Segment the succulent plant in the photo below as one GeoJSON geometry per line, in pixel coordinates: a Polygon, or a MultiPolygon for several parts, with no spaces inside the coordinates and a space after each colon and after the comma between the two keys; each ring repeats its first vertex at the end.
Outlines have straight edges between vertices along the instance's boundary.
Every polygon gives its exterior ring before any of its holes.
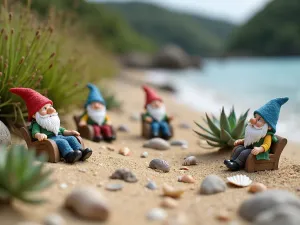
{"type": "Polygon", "coordinates": [[[198,127],[202,130],[202,132],[194,131],[201,139],[206,141],[207,144],[213,148],[229,148],[234,146],[234,141],[238,139],[244,138],[245,133],[246,121],[248,115],[249,109],[244,113],[240,116],[238,120],[237,120],[235,111],[233,106],[228,117],[226,115],[223,106],[221,113],[219,121],[213,114],[210,118],[206,112],[206,119],[203,120],[207,123],[208,128],[203,127],[203,126],[196,122],[195,122],[198,127]]]}
{"type": "Polygon", "coordinates": [[[35,150],[27,150],[24,146],[18,145],[7,147],[3,145],[0,148],[0,203],[10,203],[14,199],[18,199],[24,202],[29,203],[36,204],[44,202],[44,199],[32,198],[32,194],[42,190],[50,186],[52,182],[49,178],[49,175],[53,172],[49,170],[44,171],[44,163],[46,160],[45,154],[38,157],[35,156],[35,150]]]}

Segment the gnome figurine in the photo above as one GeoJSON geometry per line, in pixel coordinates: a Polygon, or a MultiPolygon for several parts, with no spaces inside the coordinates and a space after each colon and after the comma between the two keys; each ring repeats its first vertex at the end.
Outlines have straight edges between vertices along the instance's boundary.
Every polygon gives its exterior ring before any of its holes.
{"type": "Polygon", "coordinates": [[[10,92],[20,96],[25,102],[27,107],[28,113],[28,119],[31,123],[29,130],[30,130],[33,139],[40,141],[44,140],[49,139],[53,140],[57,145],[61,156],[64,158],[67,163],[73,163],[80,160],[83,161],[89,158],[92,154],[92,150],[88,148],[83,149],[81,145],[75,136],[81,135],[76,131],[72,130],[67,130],[60,126],[60,120],[58,114],[53,106],[53,102],[49,99],[37,92],[29,88],[11,88],[10,92]]]}
{"type": "Polygon", "coordinates": [[[244,168],[247,159],[250,154],[255,155],[257,160],[269,160],[269,152],[272,142],[276,142],[277,138],[274,136],[276,132],[276,127],[279,117],[281,106],[289,100],[286,96],[285,98],[277,98],[270,101],[260,108],[254,112],[254,117],[250,119],[250,122],[247,126],[245,132],[245,138],[235,141],[234,145],[238,146],[232,155],[231,160],[225,160],[224,163],[229,170],[236,171],[244,168]]]}
{"type": "Polygon", "coordinates": [[[90,92],[89,93],[88,98],[85,105],[85,111],[83,115],[81,117],[79,124],[79,126],[92,125],[94,130],[94,136],[93,141],[98,142],[104,140],[108,142],[111,142],[116,139],[116,138],[112,129],[111,122],[106,112],[106,103],[99,90],[96,86],[92,84],[88,84],[87,87],[88,87],[90,92]]]}
{"type": "Polygon", "coordinates": [[[152,137],[159,137],[161,132],[162,138],[163,138],[167,140],[171,138],[171,133],[169,123],[173,118],[174,117],[171,117],[167,116],[165,106],[162,100],[155,92],[155,91],[150,88],[146,86],[143,86],[146,96],[146,102],[144,107],[146,111],[143,116],[143,120],[151,124],[151,127],[152,137]]]}

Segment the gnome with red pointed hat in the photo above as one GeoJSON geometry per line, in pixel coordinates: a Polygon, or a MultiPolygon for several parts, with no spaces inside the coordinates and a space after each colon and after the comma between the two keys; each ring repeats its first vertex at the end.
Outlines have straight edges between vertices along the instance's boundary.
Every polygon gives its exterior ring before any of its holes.
{"type": "Polygon", "coordinates": [[[84,161],[91,156],[92,150],[88,148],[82,150],[82,146],[74,136],[78,136],[80,135],[77,131],[71,130],[67,130],[60,126],[60,120],[58,114],[53,106],[53,102],[49,99],[37,92],[29,88],[11,88],[10,92],[20,96],[25,101],[28,111],[28,119],[31,123],[30,127],[30,131],[33,139],[40,141],[51,139],[56,142],[61,155],[67,163],[73,163],[80,160],[84,161]]]}
{"type": "Polygon", "coordinates": [[[171,138],[171,135],[169,123],[173,118],[168,116],[167,117],[165,106],[162,100],[153,89],[152,89],[147,86],[143,86],[146,96],[146,102],[144,107],[146,111],[146,112],[143,117],[143,119],[147,122],[151,124],[152,136],[153,137],[159,137],[160,131],[161,133],[163,138],[167,140],[171,138]]]}

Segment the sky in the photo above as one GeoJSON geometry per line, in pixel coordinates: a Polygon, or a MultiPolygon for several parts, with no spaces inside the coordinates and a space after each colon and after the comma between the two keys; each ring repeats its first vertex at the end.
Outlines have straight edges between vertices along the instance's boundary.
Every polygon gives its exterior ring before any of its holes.
{"type": "MultiPolygon", "coordinates": [[[[258,11],[263,8],[266,4],[273,0],[135,0],[141,2],[150,2],[158,4],[166,7],[172,9],[193,13],[193,14],[206,15],[213,18],[218,18],[227,20],[237,24],[241,24],[245,22],[249,19],[258,11]]],[[[91,0],[89,1],[108,2],[125,2],[130,0],[91,0]]]]}

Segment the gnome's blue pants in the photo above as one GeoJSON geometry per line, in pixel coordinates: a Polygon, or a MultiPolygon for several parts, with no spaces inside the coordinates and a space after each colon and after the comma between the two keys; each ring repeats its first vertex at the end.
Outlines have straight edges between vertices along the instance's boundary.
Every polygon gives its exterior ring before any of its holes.
{"type": "Polygon", "coordinates": [[[152,132],[154,136],[158,136],[159,134],[160,129],[162,133],[162,135],[166,136],[170,136],[171,135],[169,125],[166,121],[162,121],[158,122],[159,121],[153,121],[151,124],[152,132]]]}
{"type": "Polygon", "coordinates": [[[64,158],[66,155],[74,150],[78,150],[82,147],[81,145],[76,138],[77,137],[71,136],[65,136],[60,135],[51,137],[49,138],[54,141],[57,145],[61,155],[64,158]]]}
{"type": "Polygon", "coordinates": [[[244,167],[248,157],[250,155],[253,148],[254,147],[250,146],[245,147],[242,145],[241,145],[237,147],[232,156],[231,159],[232,160],[236,161],[241,167],[244,167]]]}

